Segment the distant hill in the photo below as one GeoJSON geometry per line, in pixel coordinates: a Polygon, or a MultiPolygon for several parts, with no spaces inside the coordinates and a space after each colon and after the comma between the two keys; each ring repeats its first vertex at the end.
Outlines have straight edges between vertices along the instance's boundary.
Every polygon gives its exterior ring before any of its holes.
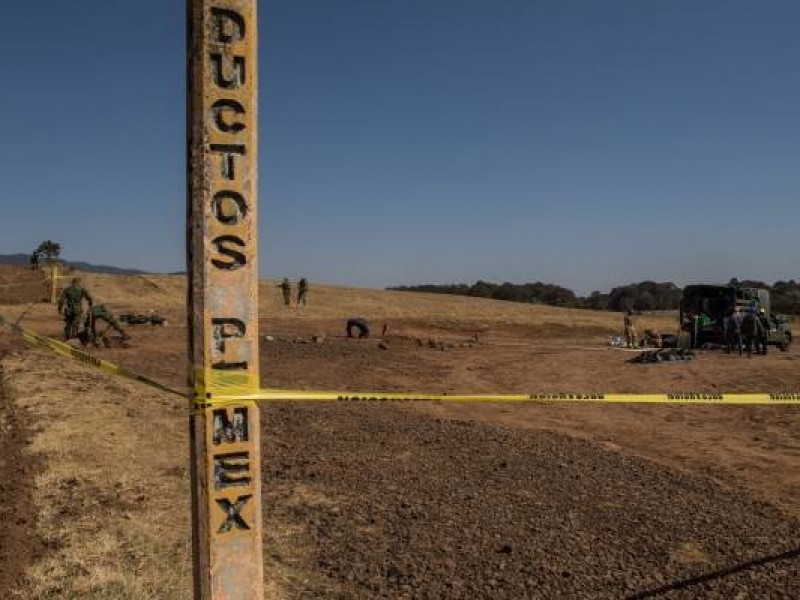
{"type": "MultiPolygon", "coordinates": [[[[100,273],[122,275],[133,275],[148,274],[148,272],[142,270],[122,268],[106,265],[97,265],[85,262],[77,261],[64,261],[73,268],[85,272],[100,273]]],[[[12,254],[8,255],[0,255],[0,264],[30,264],[30,255],[26,254],[12,254]]]]}

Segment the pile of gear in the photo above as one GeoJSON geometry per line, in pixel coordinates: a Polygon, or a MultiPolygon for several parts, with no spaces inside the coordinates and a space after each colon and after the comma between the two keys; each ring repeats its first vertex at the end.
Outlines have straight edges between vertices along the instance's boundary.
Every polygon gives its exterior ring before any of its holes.
{"type": "Polygon", "coordinates": [[[636,340],[632,342],[622,336],[613,336],[609,337],[608,342],[609,346],[616,348],[677,348],[678,344],[678,337],[673,334],[666,334],[658,332],[657,330],[647,329],[644,333],[644,337],[636,340]]]}
{"type": "Polygon", "coordinates": [[[148,324],[154,326],[161,326],[166,325],[167,321],[165,317],[151,312],[150,314],[136,314],[126,313],[119,316],[120,321],[128,325],[144,325],[148,324]]]}
{"type": "Polygon", "coordinates": [[[691,360],[695,357],[694,353],[691,349],[677,348],[662,348],[653,350],[645,351],[631,359],[629,362],[637,364],[657,364],[682,361],[687,361],[691,360]]]}

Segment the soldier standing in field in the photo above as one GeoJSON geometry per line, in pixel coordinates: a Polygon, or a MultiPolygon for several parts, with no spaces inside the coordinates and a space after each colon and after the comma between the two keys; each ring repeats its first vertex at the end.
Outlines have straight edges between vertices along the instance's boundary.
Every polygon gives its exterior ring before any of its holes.
{"type": "Polygon", "coordinates": [[[81,280],[75,276],[69,286],[63,290],[58,300],[58,312],[63,315],[65,323],[64,335],[66,340],[78,337],[83,315],[83,301],[86,300],[90,311],[93,305],[93,299],[86,289],[81,286],[81,280]]]}
{"type": "Polygon", "coordinates": [[[282,289],[283,297],[285,305],[288,308],[291,304],[291,284],[288,278],[284,278],[282,282],[276,286],[282,289]]]}
{"type": "Polygon", "coordinates": [[[298,308],[301,304],[305,307],[307,304],[308,282],[305,278],[301,278],[298,283],[297,298],[297,306],[298,308]]]}
{"type": "Polygon", "coordinates": [[[637,345],[637,337],[634,314],[632,310],[628,310],[625,315],[623,320],[624,328],[624,333],[627,345],[630,348],[635,348],[637,345]]]}

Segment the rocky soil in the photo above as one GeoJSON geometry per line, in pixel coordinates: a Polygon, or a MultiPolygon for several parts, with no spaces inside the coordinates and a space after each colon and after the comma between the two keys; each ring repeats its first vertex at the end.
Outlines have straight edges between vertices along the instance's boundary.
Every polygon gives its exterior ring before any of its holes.
{"type": "Polygon", "coordinates": [[[297,577],[294,582],[296,598],[352,599],[371,598],[459,599],[580,598],[791,598],[800,586],[800,522],[736,489],[722,487],[707,478],[678,471],[592,443],[555,434],[425,417],[395,405],[265,406],[264,457],[264,496],[268,559],[289,569],[320,574],[312,579],[297,577]]]}

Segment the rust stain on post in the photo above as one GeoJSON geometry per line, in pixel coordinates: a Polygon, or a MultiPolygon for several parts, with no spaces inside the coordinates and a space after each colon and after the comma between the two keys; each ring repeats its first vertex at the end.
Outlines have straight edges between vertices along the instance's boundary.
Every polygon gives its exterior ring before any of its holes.
{"type": "MultiPolygon", "coordinates": [[[[199,397],[213,399],[214,392],[250,392],[259,388],[258,363],[257,241],[256,232],[257,178],[257,41],[256,0],[187,0],[188,50],[188,156],[187,245],[191,381],[199,397]]],[[[262,531],[260,477],[259,411],[256,403],[246,402],[194,410],[191,419],[194,572],[195,598],[202,600],[262,600],[263,590],[262,531]]]]}

